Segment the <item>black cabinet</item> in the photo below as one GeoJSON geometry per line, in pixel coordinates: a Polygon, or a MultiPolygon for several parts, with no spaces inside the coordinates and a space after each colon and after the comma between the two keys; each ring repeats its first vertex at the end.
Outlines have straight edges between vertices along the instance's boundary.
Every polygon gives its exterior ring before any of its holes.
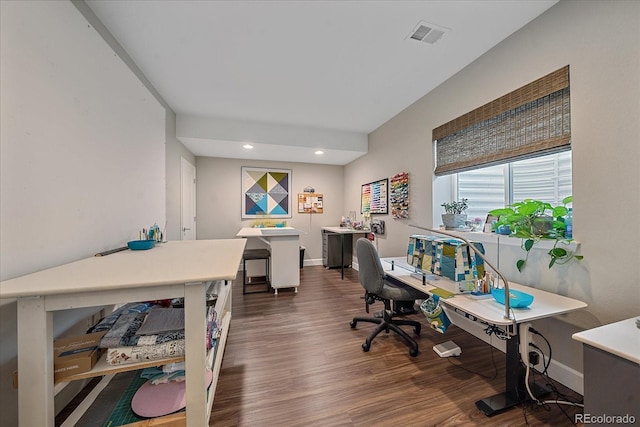
{"type": "Polygon", "coordinates": [[[343,267],[350,267],[352,263],[353,243],[353,234],[344,234],[334,233],[324,230],[322,232],[323,265],[327,268],[337,268],[341,267],[341,260],[343,260],[343,267]]]}

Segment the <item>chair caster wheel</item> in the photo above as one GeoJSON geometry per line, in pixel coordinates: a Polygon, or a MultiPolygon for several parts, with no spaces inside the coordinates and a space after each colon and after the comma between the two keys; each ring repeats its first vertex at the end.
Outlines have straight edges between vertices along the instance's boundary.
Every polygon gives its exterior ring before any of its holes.
{"type": "Polygon", "coordinates": [[[352,321],[349,323],[351,328],[355,328],[357,324],[357,322],[353,321],[352,321]]]}
{"type": "Polygon", "coordinates": [[[418,349],[411,349],[409,352],[410,356],[415,357],[418,355],[418,349]]]}
{"type": "Polygon", "coordinates": [[[368,352],[370,348],[370,345],[368,343],[364,343],[363,345],[362,343],[362,348],[364,352],[368,352]]]}

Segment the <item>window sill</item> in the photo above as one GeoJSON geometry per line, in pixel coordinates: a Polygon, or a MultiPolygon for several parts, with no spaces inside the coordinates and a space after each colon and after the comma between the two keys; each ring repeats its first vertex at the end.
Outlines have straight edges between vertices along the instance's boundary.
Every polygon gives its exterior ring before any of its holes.
{"type": "MultiPolygon", "coordinates": [[[[476,232],[466,232],[462,231],[446,230],[448,233],[462,237],[468,240],[483,243],[493,243],[498,245],[517,246],[522,246],[522,239],[518,238],[494,233],[476,232]]],[[[541,240],[535,244],[534,249],[538,249],[549,250],[553,248],[555,241],[553,240],[541,240]]],[[[577,240],[572,240],[567,243],[559,243],[564,247],[574,252],[578,250],[580,244],[577,240]]]]}

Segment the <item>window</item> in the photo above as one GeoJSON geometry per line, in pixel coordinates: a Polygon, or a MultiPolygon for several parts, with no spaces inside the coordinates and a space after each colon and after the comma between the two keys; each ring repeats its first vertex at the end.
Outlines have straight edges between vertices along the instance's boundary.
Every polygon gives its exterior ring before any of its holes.
{"type": "Polygon", "coordinates": [[[503,207],[528,198],[545,201],[555,205],[562,205],[562,199],[572,194],[571,150],[565,152],[493,166],[458,173],[453,175],[455,196],[454,200],[465,198],[469,199],[469,207],[466,212],[469,218],[479,217],[484,219],[490,210],[503,207]]]}
{"type": "Polygon", "coordinates": [[[548,202],[553,205],[561,204],[562,199],[571,194],[571,122],[569,66],[567,65],[448,122],[432,130],[435,164],[433,185],[434,203],[434,219],[441,217],[438,211],[443,201],[469,199],[468,217],[485,219],[489,210],[503,207],[525,199],[534,199],[548,202]]]}

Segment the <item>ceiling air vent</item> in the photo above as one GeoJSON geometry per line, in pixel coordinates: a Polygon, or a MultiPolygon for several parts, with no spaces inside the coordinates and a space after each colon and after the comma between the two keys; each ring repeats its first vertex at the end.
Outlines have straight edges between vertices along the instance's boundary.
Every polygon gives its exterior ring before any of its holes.
{"type": "Polygon", "coordinates": [[[432,44],[436,43],[443,35],[446,31],[446,29],[424,21],[418,22],[418,24],[410,34],[408,38],[419,41],[427,43],[432,44]]]}

